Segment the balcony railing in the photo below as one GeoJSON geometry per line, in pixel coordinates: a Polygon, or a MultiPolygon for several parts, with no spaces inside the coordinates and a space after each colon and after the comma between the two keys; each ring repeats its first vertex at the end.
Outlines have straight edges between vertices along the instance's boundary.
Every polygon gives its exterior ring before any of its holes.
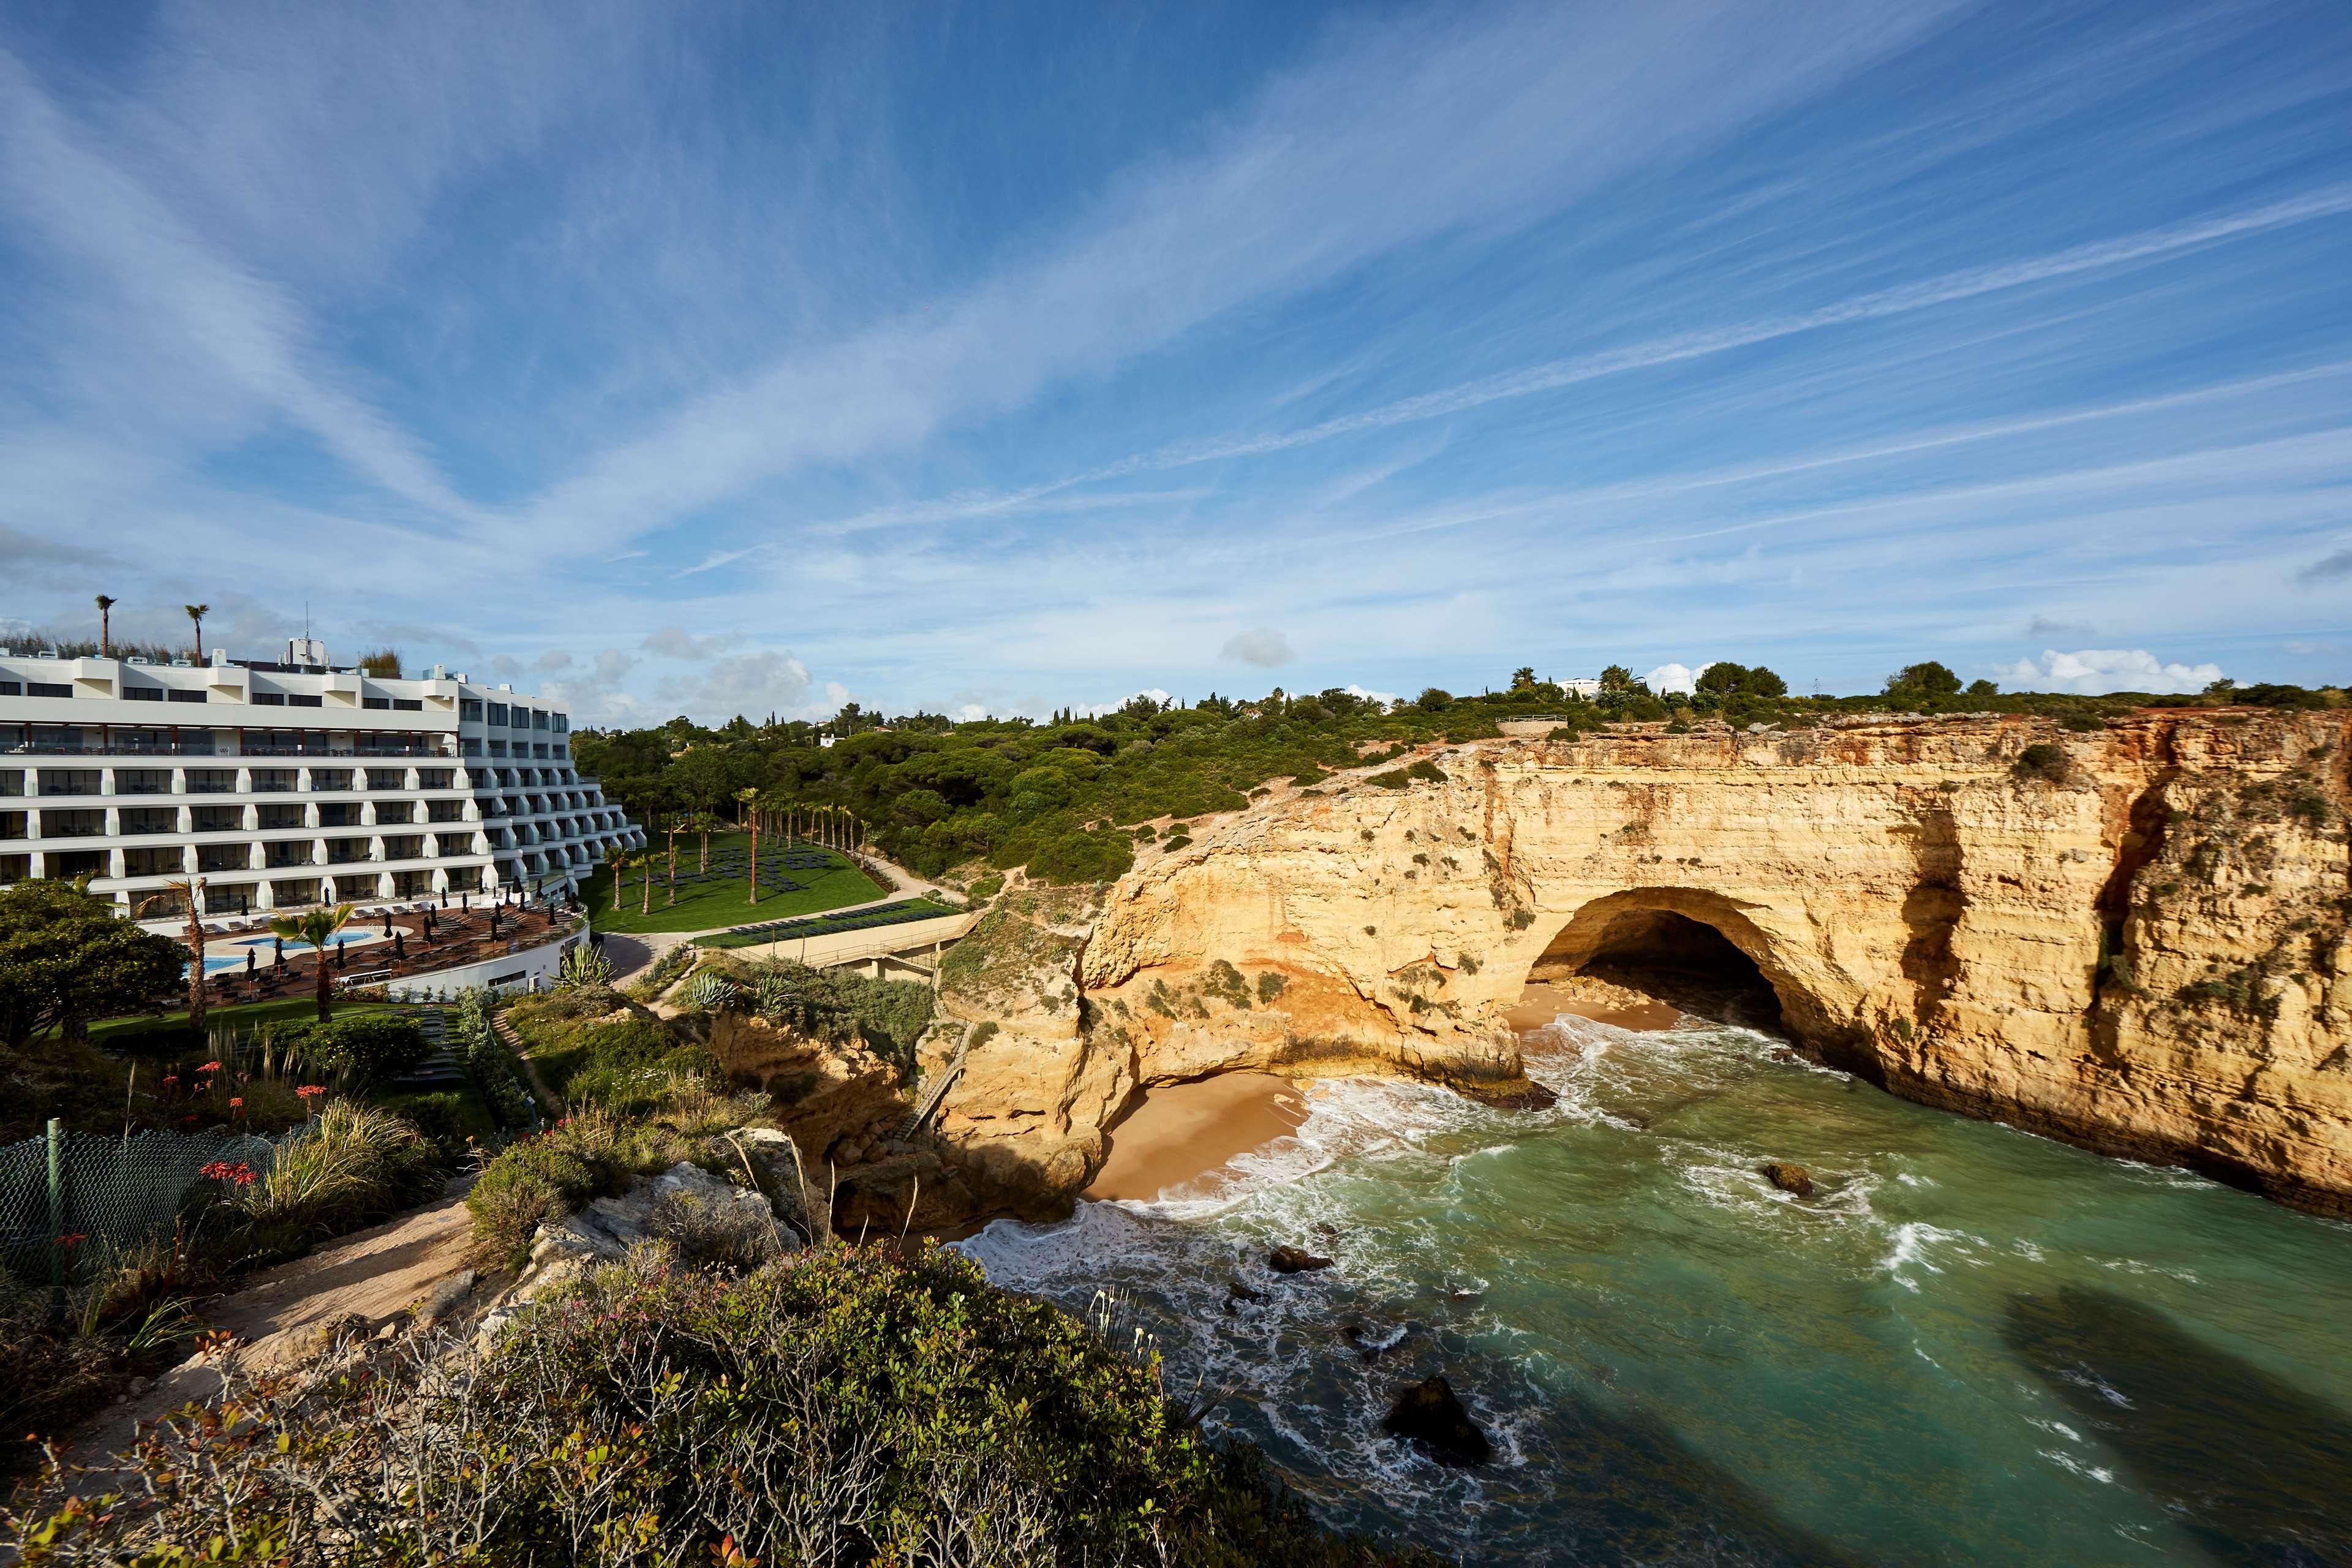
{"type": "Polygon", "coordinates": [[[197,742],[69,742],[37,740],[0,743],[0,753],[43,755],[213,756],[231,754],[232,748],[215,747],[213,743],[197,742]]]}

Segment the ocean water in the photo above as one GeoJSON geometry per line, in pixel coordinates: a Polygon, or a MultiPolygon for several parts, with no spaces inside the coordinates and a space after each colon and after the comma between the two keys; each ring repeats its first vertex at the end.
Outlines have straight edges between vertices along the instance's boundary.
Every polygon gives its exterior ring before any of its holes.
{"type": "Polygon", "coordinates": [[[1223,1396],[1209,1424],[1255,1440],[1326,1519],[1487,1563],[2352,1563],[2352,1226],[2296,1213],[2179,1171],[2119,1162],[1908,1103],[1798,1058],[1766,1035],[1700,1022],[1646,1035],[1569,1017],[1528,1037],[1530,1072],[1561,1096],[1549,1112],[1496,1112],[1418,1084],[1342,1080],[1312,1086],[1302,1128],[1151,1204],[1085,1204],[1062,1225],[995,1224],[963,1245],[998,1282],[1084,1310],[1099,1288],[1119,1290],[1160,1346],[1172,1392],[1223,1396]],[[1498,1446],[1493,1465],[1449,1470],[1381,1432],[1380,1420],[1402,1385],[1442,1371],[1498,1446]],[[1335,1258],[1328,1272],[1281,1278],[1264,1258],[1286,1242],[1335,1258]],[[1773,1158],[1807,1165],[1818,1190],[1799,1201],[1756,1173],[1773,1158]],[[1227,1302],[1236,1280],[1265,1299],[1227,1302]]]}

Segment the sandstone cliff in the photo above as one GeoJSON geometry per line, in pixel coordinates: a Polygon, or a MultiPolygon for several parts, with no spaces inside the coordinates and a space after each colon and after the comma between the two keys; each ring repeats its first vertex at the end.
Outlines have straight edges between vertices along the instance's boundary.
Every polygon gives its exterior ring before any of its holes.
{"type": "Polygon", "coordinates": [[[1198,827],[1191,846],[1141,865],[1103,897],[1009,910],[950,987],[949,1010],[1003,1026],[947,1103],[943,1130],[976,1154],[1024,1173],[995,1184],[1039,1198],[1076,1191],[1100,1159],[1101,1131],[1135,1087],[1251,1067],[1291,1074],[1411,1073],[1507,1099],[1526,1086],[1503,1015],[1538,962],[1563,971],[1625,947],[1664,910],[1719,931],[1762,972],[1801,1045],[1901,1094],[2122,1153],[2187,1163],[2308,1206],[2352,1213],[2352,938],[2347,938],[2347,713],[2155,710],[2082,734],[2025,717],[1875,722],[1783,732],[1483,742],[1436,754],[1438,778],[1391,789],[1351,775],[1198,827]]]}

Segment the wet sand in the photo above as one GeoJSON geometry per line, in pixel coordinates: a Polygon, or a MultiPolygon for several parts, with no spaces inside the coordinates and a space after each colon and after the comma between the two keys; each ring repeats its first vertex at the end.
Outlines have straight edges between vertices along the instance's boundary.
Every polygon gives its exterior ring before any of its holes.
{"type": "Polygon", "coordinates": [[[1671,1004],[1652,1000],[1625,1004],[1593,1000],[1538,981],[1526,985],[1519,1000],[1506,1016],[1512,1029],[1523,1033],[1547,1026],[1562,1014],[1587,1018],[1617,1027],[1643,1031],[1672,1029],[1683,1015],[1671,1004]]]}
{"type": "Polygon", "coordinates": [[[1306,1119],[1306,1107],[1297,1088],[1287,1079],[1263,1073],[1235,1072],[1197,1081],[1156,1087],[1147,1090],[1140,1104],[1109,1131],[1109,1157],[1083,1197],[1150,1201],[1169,1188],[1183,1184],[1220,1166],[1233,1157],[1289,1133],[1306,1119]]]}

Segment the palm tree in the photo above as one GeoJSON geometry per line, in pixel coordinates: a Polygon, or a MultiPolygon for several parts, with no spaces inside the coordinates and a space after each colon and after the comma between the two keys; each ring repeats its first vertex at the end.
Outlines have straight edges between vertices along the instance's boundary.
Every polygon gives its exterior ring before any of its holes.
{"type": "Polygon", "coordinates": [[[204,659],[201,628],[204,616],[209,613],[209,605],[187,605],[183,606],[194,626],[195,661],[200,665],[204,659]]]}
{"type": "Polygon", "coordinates": [[[760,818],[760,793],[755,787],[747,787],[737,792],[736,797],[740,806],[740,816],[748,821],[751,836],[750,882],[750,903],[756,904],[758,897],[760,818]]]}
{"type": "Polygon", "coordinates": [[[188,971],[190,1026],[200,1031],[205,1026],[208,1002],[205,982],[206,933],[201,920],[204,882],[202,878],[172,880],[163,892],[141,902],[136,914],[142,917],[150,907],[177,897],[186,914],[186,940],[190,954],[188,971]]]}
{"type": "Polygon", "coordinates": [[[605,865],[613,876],[614,911],[616,915],[620,910],[624,892],[625,872],[633,867],[635,858],[627,852],[616,851],[606,856],[605,865]]]}
{"type": "Polygon", "coordinates": [[[101,614],[101,638],[100,658],[110,657],[110,608],[118,600],[112,596],[101,594],[95,595],[95,602],[101,614]]]}
{"type": "Polygon", "coordinates": [[[677,852],[677,837],[687,829],[687,817],[674,816],[666,830],[668,837],[667,858],[667,868],[668,886],[668,903],[674,905],[676,901],[677,852]]]}
{"type": "Polygon", "coordinates": [[[274,935],[287,942],[307,943],[312,948],[315,962],[317,1021],[326,1024],[331,1018],[330,974],[324,947],[350,921],[353,912],[352,904],[342,902],[331,909],[313,909],[295,917],[274,917],[268,926],[274,935]]]}
{"type": "Polygon", "coordinates": [[[694,815],[693,823],[695,830],[698,832],[700,842],[699,864],[698,870],[707,876],[709,870],[709,843],[710,835],[717,822],[709,811],[698,811],[694,815]]]}
{"type": "Polygon", "coordinates": [[[654,879],[654,869],[656,858],[649,852],[636,858],[644,868],[642,914],[650,915],[651,891],[654,879]]]}

